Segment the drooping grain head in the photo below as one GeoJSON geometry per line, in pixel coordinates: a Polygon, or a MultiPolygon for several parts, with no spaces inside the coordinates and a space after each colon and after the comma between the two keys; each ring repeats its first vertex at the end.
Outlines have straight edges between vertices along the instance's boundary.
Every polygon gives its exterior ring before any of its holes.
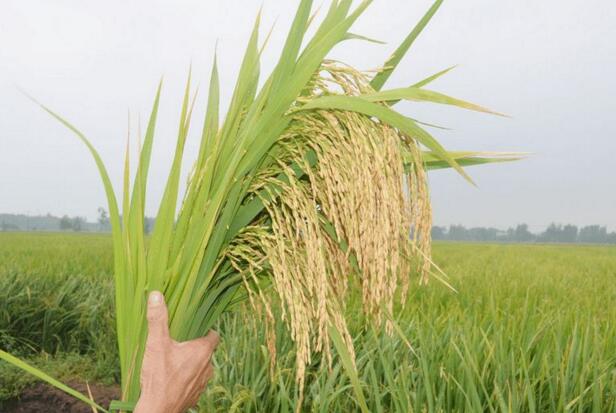
{"type": "MultiPolygon", "coordinates": [[[[260,288],[256,274],[270,273],[273,288],[282,305],[282,313],[297,347],[297,378],[301,389],[312,352],[323,352],[327,361],[331,364],[329,326],[336,326],[352,355],[353,346],[344,315],[349,282],[356,280],[361,289],[363,309],[373,322],[391,327],[388,320],[397,297],[404,303],[412,273],[425,282],[430,265],[430,241],[431,213],[425,172],[417,142],[393,128],[365,115],[342,111],[314,111],[297,115],[278,143],[280,156],[274,166],[260,175],[254,184],[255,195],[262,198],[268,218],[242,233],[229,249],[228,254],[236,269],[242,273],[253,300],[257,296],[269,310],[269,300],[260,288]],[[413,154],[413,164],[405,170],[402,151],[413,154]]],[[[370,93],[367,76],[349,67],[327,62],[302,100],[339,91],[351,95],[370,93]]]]}

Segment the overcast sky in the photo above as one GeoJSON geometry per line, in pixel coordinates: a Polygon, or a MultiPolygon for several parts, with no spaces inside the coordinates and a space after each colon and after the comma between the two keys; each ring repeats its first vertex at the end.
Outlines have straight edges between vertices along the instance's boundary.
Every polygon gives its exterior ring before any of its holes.
{"type": "MultiPolygon", "coordinates": [[[[410,116],[450,127],[454,130],[434,133],[449,149],[533,152],[530,158],[521,162],[468,169],[479,187],[472,187],[452,171],[433,172],[431,181],[436,223],[505,227],[527,221],[535,231],[549,223],[602,224],[616,230],[616,41],[616,2],[601,0],[448,0],[444,4],[387,86],[402,87],[456,63],[460,66],[431,86],[436,90],[478,103],[513,116],[508,119],[422,104],[401,104],[398,109],[410,116]]],[[[274,35],[263,57],[263,73],[268,73],[277,58],[297,3],[289,0],[105,0],[1,0],[0,5],[0,212],[17,213],[82,215],[94,220],[97,207],[107,205],[94,163],[83,146],[70,133],[16,90],[19,86],[72,121],[92,140],[107,164],[116,188],[120,183],[129,109],[135,123],[148,114],[158,80],[164,74],[165,84],[153,159],[148,214],[155,214],[174,146],[181,95],[190,62],[196,82],[201,85],[198,118],[200,124],[216,40],[218,45],[222,92],[229,96],[256,11],[263,4],[263,36],[275,21],[274,35]]],[[[356,41],[343,43],[332,55],[365,70],[380,65],[430,5],[429,1],[375,0],[352,31],[387,42],[385,46],[356,41]]],[[[200,125],[194,129],[188,152],[195,152],[200,125]]]]}

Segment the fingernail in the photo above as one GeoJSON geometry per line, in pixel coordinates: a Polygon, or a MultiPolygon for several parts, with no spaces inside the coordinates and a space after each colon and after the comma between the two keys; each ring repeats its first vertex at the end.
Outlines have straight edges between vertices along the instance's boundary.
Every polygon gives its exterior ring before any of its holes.
{"type": "Polygon", "coordinates": [[[163,301],[163,296],[161,292],[157,291],[152,291],[149,296],[149,304],[154,305],[158,305],[162,303],[163,301]]]}

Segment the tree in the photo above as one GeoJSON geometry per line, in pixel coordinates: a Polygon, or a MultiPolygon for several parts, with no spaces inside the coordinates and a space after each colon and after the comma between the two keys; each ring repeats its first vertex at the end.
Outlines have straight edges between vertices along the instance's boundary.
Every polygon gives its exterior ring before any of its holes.
{"type": "Polygon", "coordinates": [[[515,229],[513,236],[514,237],[513,241],[518,242],[529,242],[533,240],[534,240],[535,236],[529,231],[528,226],[527,224],[519,224],[515,229]]]}
{"type": "Polygon", "coordinates": [[[436,240],[443,240],[447,239],[447,232],[445,227],[435,226],[434,227],[433,225],[431,234],[433,239],[436,240]]]}
{"type": "Polygon", "coordinates": [[[2,224],[0,224],[0,231],[4,232],[13,231],[18,231],[21,229],[17,225],[10,223],[5,222],[3,219],[2,224]]]}
{"type": "Polygon", "coordinates": [[[460,225],[450,225],[448,233],[450,237],[447,237],[451,240],[467,240],[468,237],[467,230],[464,226],[460,225]]]}
{"type": "Polygon", "coordinates": [[[606,243],[608,239],[606,227],[598,225],[593,225],[589,226],[586,226],[580,229],[579,236],[579,242],[588,243],[606,243]]]}
{"type": "Polygon", "coordinates": [[[64,215],[60,220],[59,222],[60,230],[64,231],[72,229],[72,220],[66,215],[64,215]]]}
{"type": "Polygon", "coordinates": [[[102,207],[99,207],[98,210],[99,218],[98,216],[99,229],[100,231],[104,231],[108,229],[109,227],[109,219],[107,211],[102,207]]]}
{"type": "Polygon", "coordinates": [[[577,242],[578,234],[578,230],[577,226],[569,224],[563,227],[562,232],[562,242],[573,243],[577,242]]]}
{"type": "Polygon", "coordinates": [[[484,242],[491,241],[495,241],[497,238],[498,230],[494,228],[475,227],[467,230],[466,233],[467,240],[474,241],[484,242]]]}
{"type": "Polygon", "coordinates": [[[538,236],[538,241],[543,242],[562,242],[562,226],[554,223],[551,223],[545,231],[538,236]]]}
{"type": "Polygon", "coordinates": [[[79,232],[83,230],[85,225],[85,219],[80,217],[76,216],[71,221],[73,231],[78,232],[79,232]]]}

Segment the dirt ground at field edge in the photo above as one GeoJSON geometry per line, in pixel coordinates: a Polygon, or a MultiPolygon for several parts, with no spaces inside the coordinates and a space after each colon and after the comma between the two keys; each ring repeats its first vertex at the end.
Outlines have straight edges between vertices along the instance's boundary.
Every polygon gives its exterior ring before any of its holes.
{"type": "MultiPolygon", "coordinates": [[[[7,413],[92,413],[92,408],[85,403],[76,399],[57,389],[45,384],[40,383],[25,389],[19,397],[0,403],[0,412],[7,413]]],[[[120,390],[119,386],[106,386],[90,384],[90,389],[94,399],[102,407],[107,408],[112,400],[120,398],[120,390]]],[[[81,383],[68,383],[68,385],[82,393],[87,395],[88,391],[86,385],[81,383]]]]}

